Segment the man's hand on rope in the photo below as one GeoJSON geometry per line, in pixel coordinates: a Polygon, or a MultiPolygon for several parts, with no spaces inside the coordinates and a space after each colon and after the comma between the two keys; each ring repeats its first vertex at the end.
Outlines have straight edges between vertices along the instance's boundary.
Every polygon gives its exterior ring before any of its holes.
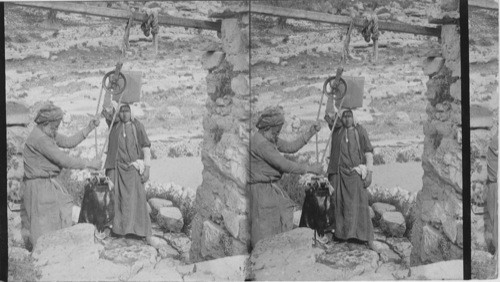
{"type": "Polygon", "coordinates": [[[93,117],[92,118],[89,123],[89,127],[91,127],[93,129],[99,126],[100,122],[100,116],[99,114],[93,117]]]}
{"type": "Polygon", "coordinates": [[[316,121],[315,123],[311,125],[309,129],[309,133],[310,137],[314,136],[315,134],[321,130],[321,125],[319,121],[316,121]]]}

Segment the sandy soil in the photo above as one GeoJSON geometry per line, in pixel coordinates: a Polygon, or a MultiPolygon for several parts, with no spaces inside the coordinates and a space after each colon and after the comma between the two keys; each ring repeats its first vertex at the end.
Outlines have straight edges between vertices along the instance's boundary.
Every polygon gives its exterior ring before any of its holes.
{"type": "Polygon", "coordinates": [[[388,188],[399,187],[404,189],[410,192],[419,192],[422,188],[422,183],[423,171],[421,162],[410,162],[406,163],[392,163],[378,166],[374,166],[374,170],[373,174],[372,185],[388,188]]]}
{"type": "Polygon", "coordinates": [[[165,158],[153,160],[152,161],[150,176],[150,180],[159,183],[175,183],[184,187],[188,187],[195,191],[202,184],[202,177],[203,165],[200,157],[180,157],[178,158],[165,158]]]}

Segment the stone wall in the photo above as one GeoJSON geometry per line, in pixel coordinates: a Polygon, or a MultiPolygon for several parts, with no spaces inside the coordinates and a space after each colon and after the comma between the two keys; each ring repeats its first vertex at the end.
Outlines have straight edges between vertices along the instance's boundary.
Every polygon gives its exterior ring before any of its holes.
{"type": "MultiPolygon", "coordinates": [[[[446,260],[459,259],[463,257],[462,172],[461,115],[461,83],[460,30],[457,24],[443,24],[441,34],[441,50],[435,52],[433,56],[426,59],[424,66],[424,71],[430,78],[427,84],[427,97],[429,102],[426,111],[428,115],[428,119],[424,126],[424,150],[422,158],[422,164],[424,171],[422,190],[417,194],[416,217],[413,227],[411,239],[413,247],[411,257],[411,265],[417,265],[446,260]]],[[[459,18],[458,8],[459,0],[442,0],[441,5],[441,18],[459,18]]]]}
{"type": "Polygon", "coordinates": [[[212,45],[203,56],[203,67],[208,70],[207,81],[208,88],[207,113],[204,117],[203,124],[205,134],[202,146],[203,181],[197,192],[195,205],[197,212],[192,225],[192,242],[190,254],[190,258],[193,262],[233,255],[247,254],[250,242],[249,215],[249,206],[246,194],[250,111],[249,66],[249,19],[248,14],[237,14],[230,18],[222,18],[221,35],[222,46],[212,45]]]}
{"type": "Polygon", "coordinates": [[[14,245],[23,245],[24,243],[20,232],[21,226],[19,211],[22,195],[22,191],[24,171],[23,158],[22,154],[25,141],[29,135],[30,129],[30,111],[26,106],[16,102],[7,101],[6,105],[7,159],[7,193],[9,221],[8,228],[9,246],[14,245]]]}
{"type": "MultiPolygon", "coordinates": [[[[490,38],[491,32],[482,29],[478,31],[477,27],[469,25],[469,60],[470,100],[471,174],[471,202],[472,206],[471,223],[471,242],[473,261],[476,251],[484,251],[493,254],[494,250],[492,243],[492,233],[489,215],[486,208],[486,202],[490,200],[487,193],[488,191],[486,183],[487,177],[487,165],[486,154],[493,135],[498,131],[498,113],[499,103],[498,80],[498,38],[490,38]]],[[[476,9],[472,11],[472,17],[487,14],[486,10],[476,9]]]]}

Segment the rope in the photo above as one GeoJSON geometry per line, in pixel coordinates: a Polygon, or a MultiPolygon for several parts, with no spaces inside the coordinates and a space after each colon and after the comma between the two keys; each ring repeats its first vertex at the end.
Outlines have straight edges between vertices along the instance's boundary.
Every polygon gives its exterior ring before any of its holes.
{"type": "Polygon", "coordinates": [[[339,116],[339,112],[342,107],[344,100],[344,98],[348,95],[345,95],[342,99],[342,100],[339,106],[335,119],[330,133],[329,138],[326,144],[325,149],[323,153],[323,155],[321,159],[321,163],[323,163],[326,156],[326,153],[328,149],[332,139],[334,130],[335,130],[335,126],[339,116]]]}
{"type": "Polygon", "coordinates": [[[128,20],[126,25],[123,39],[122,48],[122,56],[125,52],[125,51],[129,49],[130,48],[129,37],[130,33],[130,29],[132,25],[133,21],[133,16],[131,15],[128,20]]]}
{"type": "MultiPolygon", "coordinates": [[[[95,127],[95,147],[96,159],[98,156],[98,136],[97,127],[95,127]]],[[[102,86],[101,89],[99,96],[96,112],[96,115],[94,116],[97,116],[99,112],[99,108],[101,99],[104,86],[102,86]]]]}
{"type": "Polygon", "coordinates": [[[370,42],[370,36],[373,41],[374,41],[378,40],[380,34],[379,29],[378,23],[378,19],[377,14],[373,13],[371,14],[366,14],[364,15],[364,19],[363,28],[361,32],[366,42],[370,42]]]}
{"type": "Polygon", "coordinates": [[[151,33],[154,37],[154,35],[158,34],[159,30],[158,14],[158,10],[147,10],[146,13],[143,23],[141,25],[141,29],[146,37],[148,37],[151,33]]]}

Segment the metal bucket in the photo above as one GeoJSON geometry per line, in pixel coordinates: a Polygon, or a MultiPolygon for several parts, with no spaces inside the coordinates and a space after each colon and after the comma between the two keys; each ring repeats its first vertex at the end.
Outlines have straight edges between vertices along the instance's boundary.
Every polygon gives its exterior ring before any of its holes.
{"type": "MultiPolygon", "coordinates": [[[[353,77],[341,76],[346,81],[347,85],[347,92],[342,105],[342,108],[354,109],[355,108],[360,108],[363,106],[364,84],[364,77],[353,77]]],[[[337,109],[340,105],[340,99],[336,103],[337,109]]]]}
{"type": "Polygon", "coordinates": [[[125,103],[129,104],[137,102],[140,102],[141,91],[142,81],[142,72],[138,71],[122,71],[125,77],[127,82],[126,87],[122,93],[118,95],[113,95],[113,100],[118,102],[121,96],[123,96],[121,103],[125,103]]]}

